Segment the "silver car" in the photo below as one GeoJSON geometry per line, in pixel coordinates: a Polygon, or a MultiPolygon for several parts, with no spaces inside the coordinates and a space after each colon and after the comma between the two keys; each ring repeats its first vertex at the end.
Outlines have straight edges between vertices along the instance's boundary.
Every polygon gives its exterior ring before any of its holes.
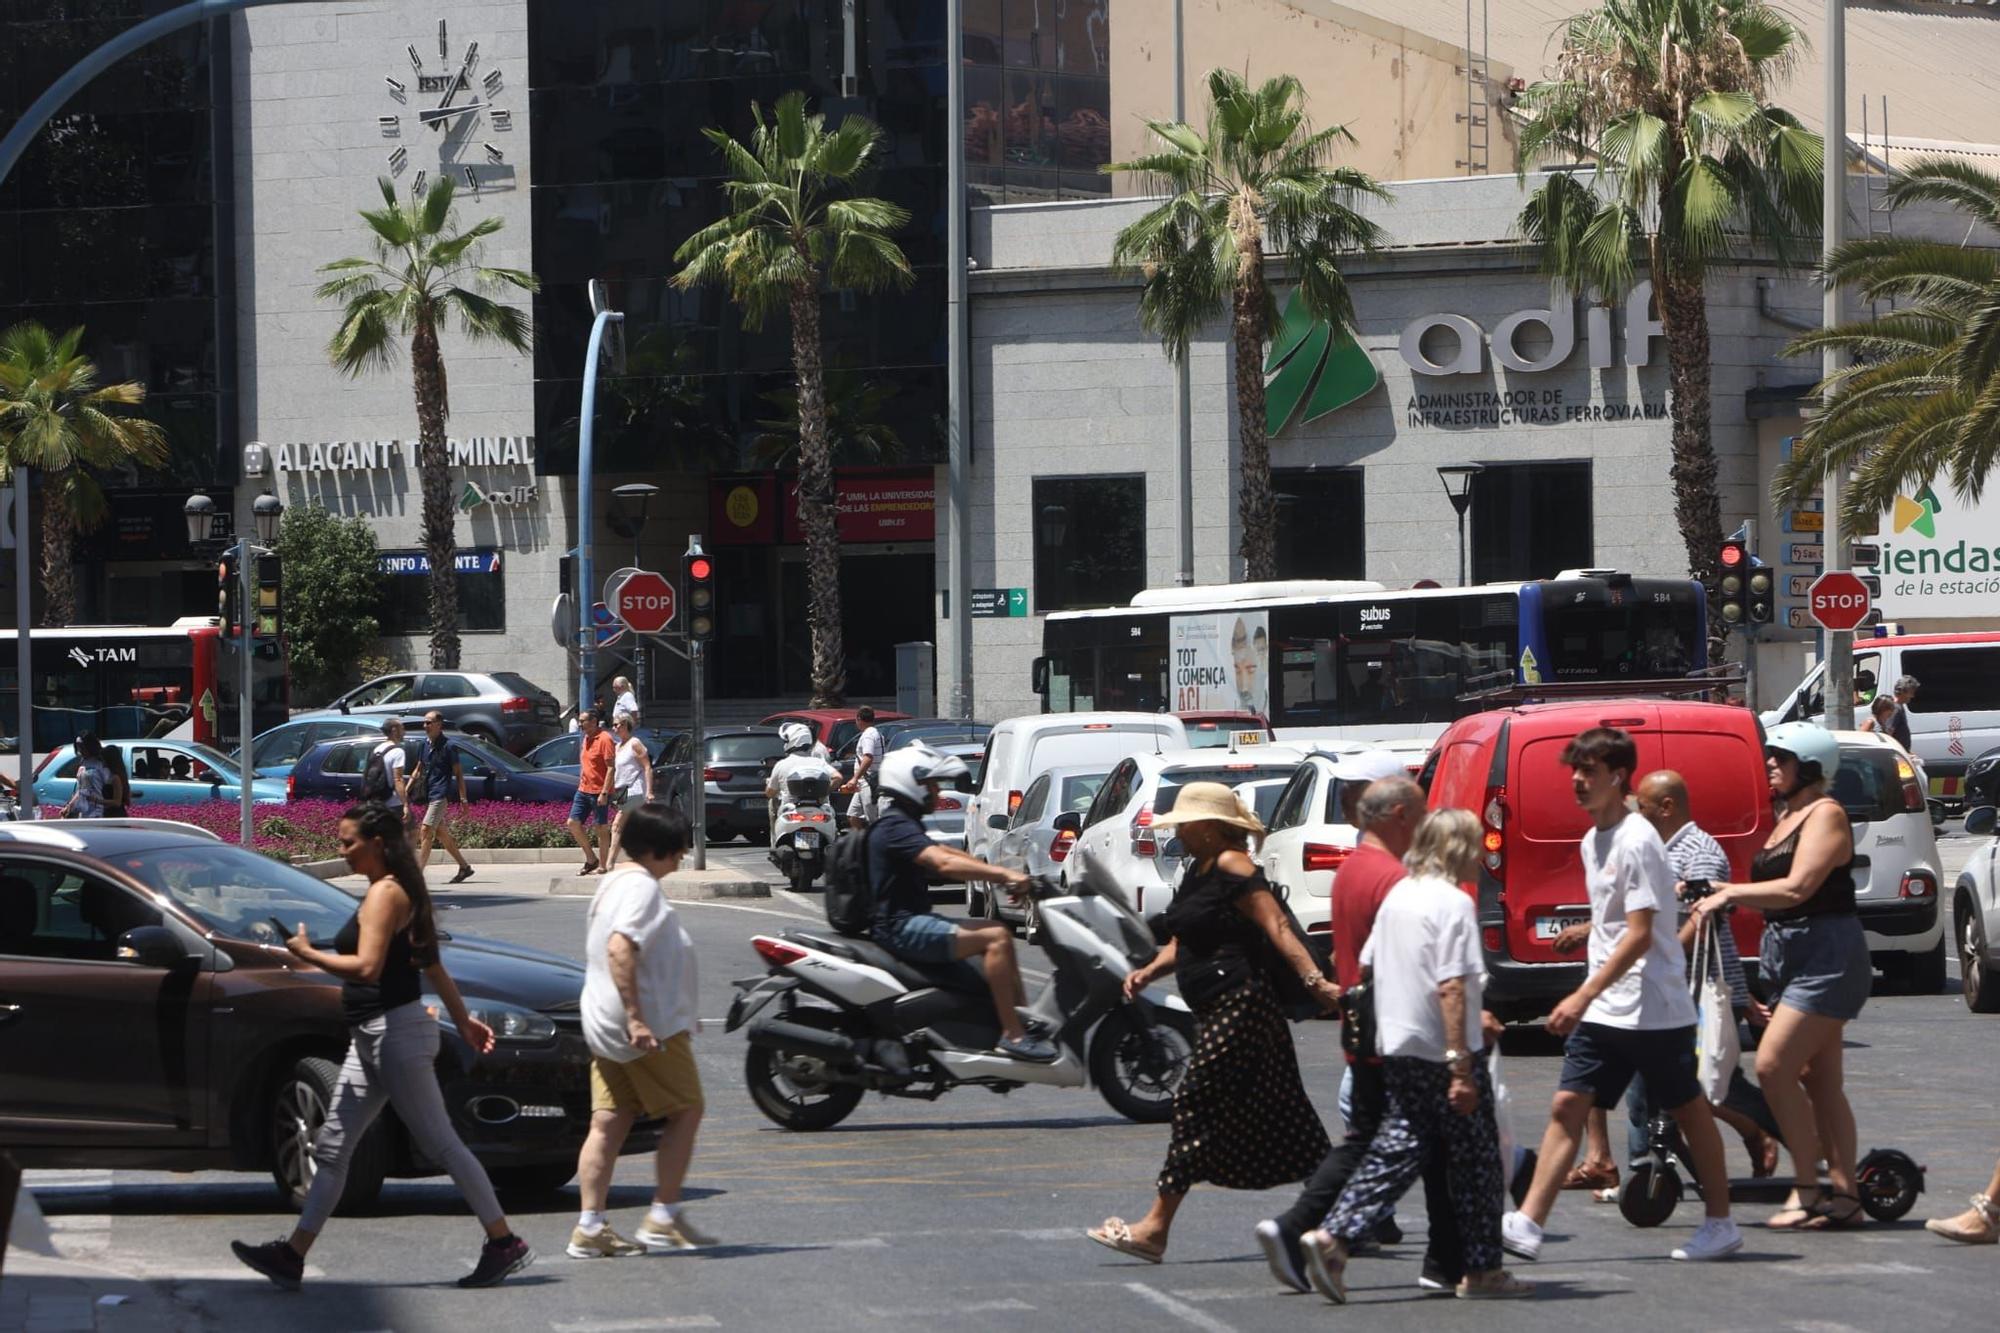
{"type": "MultiPolygon", "coordinates": [[[[1053,768],[1031,781],[1012,817],[994,814],[991,827],[998,835],[989,858],[994,864],[1021,868],[1031,875],[1056,879],[1075,839],[1077,826],[1109,772],[1109,768],[1086,765],[1053,768]],[[1076,816],[1060,829],[1056,827],[1057,818],[1066,814],[1076,816]]],[[[967,885],[967,904],[970,915],[1026,923],[1029,905],[1008,903],[1005,893],[991,893],[986,885],[967,885]]]]}

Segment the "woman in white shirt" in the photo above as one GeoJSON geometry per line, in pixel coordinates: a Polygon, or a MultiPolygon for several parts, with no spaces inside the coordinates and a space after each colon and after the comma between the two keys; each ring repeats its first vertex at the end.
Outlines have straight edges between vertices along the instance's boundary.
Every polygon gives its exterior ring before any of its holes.
{"type": "Polygon", "coordinates": [[[615,739],[612,803],[616,811],[609,852],[604,864],[607,872],[617,864],[621,838],[629,813],[653,798],[653,773],[649,753],[644,743],[636,734],[636,718],[631,712],[618,712],[613,723],[615,739]]]}

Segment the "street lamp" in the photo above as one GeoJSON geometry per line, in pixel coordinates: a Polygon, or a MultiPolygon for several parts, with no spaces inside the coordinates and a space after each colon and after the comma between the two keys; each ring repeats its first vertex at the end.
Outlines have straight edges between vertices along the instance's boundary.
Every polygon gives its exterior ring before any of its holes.
{"type": "Polygon", "coordinates": [[[190,548],[198,548],[211,540],[213,533],[213,524],[215,505],[212,499],[204,494],[195,494],[186,501],[183,508],[190,548]]]}
{"type": "MultiPolygon", "coordinates": [[[[240,660],[239,735],[240,835],[243,848],[252,846],[254,796],[251,757],[254,728],[253,684],[254,630],[257,613],[256,563],[259,550],[246,532],[224,553],[235,557],[239,584],[239,652],[240,660]]],[[[194,494],[184,503],[183,510],[190,546],[198,551],[212,545],[216,505],[206,494],[194,494]]],[[[279,498],[267,491],[252,502],[252,524],[259,543],[275,542],[284,508],[279,498]]]]}
{"type": "MultiPolygon", "coordinates": [[[[647,524],[649,504],[660,488],[650,483],[628,483],[612,488],[613,504],[609,525],[621,535],[629,535],[634,544],[633,568],[641,568],[641,538],[647,524]]],[[[635,694],[642,710],[649,699],[647,673],[649,646],[644,642],[635,642],[633,656],[635,694]]]]}
{"type": "Polygon", "coordinates": [[[1471,489],[1474,478],[1485,470],[1484,464],[1440,465],[1436,470],[1451,502],[1457,518],[1459,565],[1459,587],[1467,586],[1466,516],[1472,499],[1471,489]]]}
{"type": "Polygon", "coordinates": [[[1048,504],[1043,507],[1040,515],[1042,540],[1044,545],[1051,548],[1062,548],[1065,544],[1069,514],[1066,507],[1059,504],[1048,504]]]}
{"type": "Polygon", "coordinates": [[[252,508],[254,525],[259,542],[268,545],[276,541],[279,525],[284,509],[281,501],[273,494],[266,492],[254,500],[252,508]]]}

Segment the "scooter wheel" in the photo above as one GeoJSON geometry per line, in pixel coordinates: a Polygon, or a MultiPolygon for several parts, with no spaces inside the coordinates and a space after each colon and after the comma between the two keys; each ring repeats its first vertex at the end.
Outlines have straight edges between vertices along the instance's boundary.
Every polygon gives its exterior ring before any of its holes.
{"type": "Polygon", "coordinates": [[[1923,1188],[1922,1170],[1905,1154],[1896,1150],[1876,1150],[1864,1157],[1857,1170],[1860,1200],[1864,1211],[1875,1220],[1883,1222],[1898,1220],[1911,1210],[1923,1188]]]}
{"type": "Polygon", "coordinates": [[[1669,1219],[1682,1199],[1683,1187],[1677,1171],[1647,1162],[1634,1167],[1621,1188],[1618,1203],[1621,1214],[1632,1226],[1644,1228],[1658,1227],[1669,1219]]]}

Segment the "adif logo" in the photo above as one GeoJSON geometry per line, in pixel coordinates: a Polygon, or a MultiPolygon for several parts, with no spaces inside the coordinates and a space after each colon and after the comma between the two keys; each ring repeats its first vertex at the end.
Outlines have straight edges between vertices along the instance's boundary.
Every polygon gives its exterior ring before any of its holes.
{"type": "Polygon", "coordinates": [[[1379,384],[1379,373],[1366,351],[1345,331],[1335,338],[1329,323],[1311,316],[1300,293],[1296,288],[1286,303],[1280,327],[1272,342],[1264,368],[1266,376],[1266,434],[1276,436],[1297,413],[1307,423],[1360,399],[1379,384]]]}
{"type": "Polygon", "coordinates": [[[1894,533],[1898,535],[1911,530],[1928,539],[1936,539],[1936,519],[1941,507],[1931,486],[1927,484],[1919,490],[1914,498],[1898,494],[1893,503],[1891,518],[1894,533]]]}
{"type": "Polygon", "coordinates": [[[92,658],[82,647],[72,647],[69,651],[69,656],[76,661],[80,668],[87,669],[92,665],[92,658]]]}

